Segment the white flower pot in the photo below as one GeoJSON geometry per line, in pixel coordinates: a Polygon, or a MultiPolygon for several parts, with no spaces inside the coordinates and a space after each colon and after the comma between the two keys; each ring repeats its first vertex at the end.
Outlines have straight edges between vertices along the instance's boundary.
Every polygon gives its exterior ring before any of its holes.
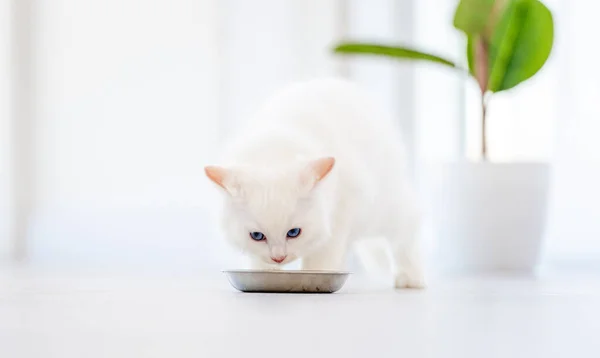
{"type": "Polygon", "coordinates": [[[537,163],[457,163],[445,166],[443,171],[436,178],[432,210],[437,242],[435,253],[436,264],[446,271],[467,271],[472,272],[501,271],[518,271],[533,272],[539,259],[546,220],[547,199],[549,168],[547,164],[537,163]]]}

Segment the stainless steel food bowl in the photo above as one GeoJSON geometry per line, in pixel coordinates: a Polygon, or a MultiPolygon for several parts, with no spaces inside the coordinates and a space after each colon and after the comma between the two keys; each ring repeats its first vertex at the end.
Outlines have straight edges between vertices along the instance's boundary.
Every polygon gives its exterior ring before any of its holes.
{"type": "Polygon", "coordinates": [[[224,272],[233,287],[242,292],[262,292],[285,293],[332,293],[341,289],[349,276],[349,272],[327,271],[314,271],[300,270],[294,271],[272,270],[228,270],[224,272]]]}

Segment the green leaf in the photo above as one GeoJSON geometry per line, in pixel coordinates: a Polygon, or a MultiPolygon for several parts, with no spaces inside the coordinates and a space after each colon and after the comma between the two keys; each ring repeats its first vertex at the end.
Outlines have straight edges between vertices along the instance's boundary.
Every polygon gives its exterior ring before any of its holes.
{"type": "Polygon", "coordinates": [[[474,78],[475,76],[475,68],[474,47],[474,42],[475,40],[473,35],[469,35],[467,38],[467,57],[469,72],[474,78]]]}
{"type": "Polygon", "coordinates": [[[441,64],[454,68],[459,68],[454,62],[435,55],[404,47],[396,47],[377,44],[361,43],[343,43],[334,48],[334,53],[345,54],[359,54],[374,55],[394,58],[398,59],[423,60],[441,64]]]}
{"type": "Polygon", "coordinates": [[[453,22],[454,27],[464,32],[468,35],[482,34],[487,26],[496,0],[461,0],[458,5],[455,14],[453,22]]]}
{"type": "Polygon", "coordinates": [[[512,88],[535,75],[543,67],[551,52],[553,44],[554,29],[552,15],[549,9],[538,0],[513,0],[503,14],[494,31],[489,46],[490,75],[488,85],[488,89],[494,92],[498,92],[512,88]]]}

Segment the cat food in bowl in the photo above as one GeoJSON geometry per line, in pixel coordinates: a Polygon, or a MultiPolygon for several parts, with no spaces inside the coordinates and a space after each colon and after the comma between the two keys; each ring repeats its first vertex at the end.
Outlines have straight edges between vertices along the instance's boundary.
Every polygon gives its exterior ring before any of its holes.
{"type": "Polygon", "coordinates": [[[341,289],[349,276],[349,272],[331,271],[319,271],[297,270],[292,271],[274,270],[228,270],[224,272],[232,286],[238,290],[244,292],[297,293],[333,293],[341,289]]]}

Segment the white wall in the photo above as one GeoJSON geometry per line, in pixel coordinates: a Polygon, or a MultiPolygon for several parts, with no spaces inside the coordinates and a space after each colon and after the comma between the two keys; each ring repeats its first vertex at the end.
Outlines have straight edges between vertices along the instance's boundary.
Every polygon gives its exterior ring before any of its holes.
{"type": "MultiPolygon", "coordinates": [[[[417,145],[416,154],[421,165],[427,165],[444,161],[461,159],[464,155],[462,134],[464,123],[464,94],[465,78],[448,68],[436,64],[424,63],[415,63],[415,95],[415,116],[417,145]]],[[[451,25],[457,1],[453,0],[420,0],[415,2],[414,19],[415,26],[413,42],[417,47],[426,51],[460,63],[465,61],[463,38],[462,34],[451,25]]]]}
{"type": "Polygon", "coordinates": [[[222,56],[223,80],[221,84],[222,94],[221,101],[224,121],[222,134],[226,139],[228,133],[235,129],[235,124],[245,120],[265,98],[281,87],[293,81],[337,74],[340,63],[330,55],[330,49],[342,33],[337,21],[342,0],[321,1],[317,0],[227,0],[222,3],[222,38],[223,49],[222,56]]]}
{"type": "MultiPolygon", "coordinates": [[[[361,57],[353,56],[348,62],[348,70],[350,77],[365,86],[376,95],[380,102],[397,120],[402,128],[407,147],[412,158],[416,128],[414,122],[415,105],[414,100],[414,63],[406,61],[398,61],[376,57],[361,57]]],[[[414,18],[415,7],[413,1],[379,0],[366,2],[359,0],[348,0],[347,37],[354,40],[391,44],[414,44],[415,27],[414,18]]]]}
{"type": "Polygon", "coordinates": [[[9,0],[0,0],[0,259],[8,257],[10,249],[9,230],[9,200],[10,186],[9,175],[10,163],[9,159],[10,147],[10,105],[9,90],[10,92],[10,83],[8,79],[10,74],[9,64],[10,62],[9,54],[10,42],[10,27],[12,23],[10,20],[10,15],[9,0]]]}
{"type": "MultiPolygon", "coordinates": [[[[593,1],[582,1],[554,0],[550,2],[555,13],[556,28],[557,30],[552,65],[548,70],[548,76],[552,76],[554,96],[554,100],[539,104],[544,108],[541,114],[551,112],[554,118],[552,136],[556,138],[556,145],[551,147],[554,159],[552,190],[546,251],[548,259],[571,265],[591,266],[600,270],[600,225],[598,205],[600,201],[600,191],[597,186],[600,181],[600,142],[597,137],[600,132],[600,107],[597,102],[600,97],[600,70],[597,65],[597,49],[590,43],[595,43],[600,26],[594,15],[600,11],[600,3],[593,1]]],[[[540,116],[538,120],[548,120],[546,116],[540,116]]]]}
{"type": "Polygon", "coordinates": [[[198,249],[205,224],[204,216],[203,168],[216,141],[219,110],[217,85],[219,78],[219,9],[217,1],[179,0],[168,1],[128,0],[84,1],[78,0],[39,1],[36,74],[38,87],[36,128],[37,210],[31,247],[34,260],[57,262],[88,262],[95,257],[102,262],[136,265],[154,261],[197,260],[187,253],[198,249]]]}
{"type": "Polygon", "coordinates": [[[202,173],[202,165],[213,143],[218,113],[217,94],[214,89],[218,79],[217,9],[215,1],[179,0],[175,1],[121,0],[104,1],[54,0],[42,3],[40,14],[38,78],[39,84],[38,148],[40,171],[39,203],[45,207],[153,207],[172,204],[189,205],[197,203],[199,197],[195,183],[202,173]]]}

